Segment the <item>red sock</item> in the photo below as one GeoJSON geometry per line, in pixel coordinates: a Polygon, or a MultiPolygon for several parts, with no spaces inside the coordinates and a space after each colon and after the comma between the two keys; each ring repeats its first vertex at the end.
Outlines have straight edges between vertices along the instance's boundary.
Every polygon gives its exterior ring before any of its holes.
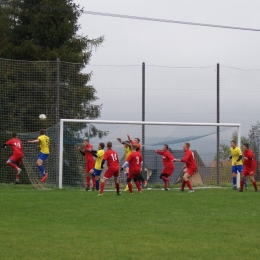
{"type": "Polygon", "coordinates": [[[259,190],[258,189],[256,181],[253,181],[252,183],[255,189],[255,190],[259,190]]]}
{"type": "Polygon", "coordinates": [[[120,187],[119,183],[117,183],[115,184],[116,188],[118,194],[120,191],[120,187]]]}
{"type": "Polygon", "coordinates": [[[168,181],[164,181],[165,190],[166,189],[168,189],[168,181]]]}
{"type": "Polygon", "coordinates": [[[20,175],[16,174],[16,180],[19,179],[20,175]]]}
{"type": "Polygon", "coordinates": [[[105,186],[105,182],[102,181],[101,184],[100,190],[100,194],[103,194],[105,186]]]}
{"type": "Polygon", "coordinates": [[[162,179],[165,181],[169,182],[169,178],[168,178],[164,176],[162,176],[162,179]]]}
{"type": "Polygon", "coordinates": [[[189,186],[190,191],[191,190],[193,189],[189,180],[186,181],[188,188],[189,186]]]}
{"type": "Polygon", "coordinates": [[[181,190],[184,190],[186,183],[183,179],[182,183],[181,190]]]}
{"type": "Polygon", "coordinates": [[[92,187],[95,188],[96,186],[96,180],[94,176],[92,176],[92,187]]]}
{"type": "Polygon", "coordinates": [[[16,165],[13,163],[9,161],[6,163],[17,171],[18,169],[17,165],[16,165]]]}
{"type": "Polygon", "coordinates": [[[86,178],[86,185],[88,189],[90,186],[90,177],[88,175],[86,178]]]}
{"type": "Polygon", "coordinates": [[[128,186],[130,194],[131,193],[133,193],[132,187],[132,183],[130,182],[128,182],[128,186]]]}
{"type": "Polygon", "coordinates": [[[137,181],[135,183],[138,190],[139,191],[141,191],[141,188],[140,183],[141,182],[137,181]]]}
{"type": "Polygon", "coordinates": [[[240,190],[243,191],[244,184],[244,180],[242,179],[240,182],[240,190]]]}

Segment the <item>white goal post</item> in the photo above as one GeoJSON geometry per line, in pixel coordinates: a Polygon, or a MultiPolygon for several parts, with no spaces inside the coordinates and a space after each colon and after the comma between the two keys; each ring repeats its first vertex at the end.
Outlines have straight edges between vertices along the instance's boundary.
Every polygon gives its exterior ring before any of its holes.
{"type": "MultiPolygon", "coordinates": [[[[140,121],[121,121],[99,120],[91,120],[69,119],[61,119],[60,122],[59,145],[59,168],[58,173],[59,171],[58,185],[59,189],[63,189],[63,166],[64,160],[63,156],[64,146],[64,124],[67,123],[75,123],[98,124],[112,124],[125,125],[158,126],[166,126],[164,127],[173,126],[186,126],[193,127],[191,126],[202,127],[236,127],[237,129],[237,138],[238,142],[237,144],[239,148],[241,145],[241,124],[235,123],[202,123],[180,122],[152,122],[144,121],[146,122],[140,121]]],[[[240,177],[238,173],[237,180],[237,187],[241,186],[240,185],[240,177]]]]}

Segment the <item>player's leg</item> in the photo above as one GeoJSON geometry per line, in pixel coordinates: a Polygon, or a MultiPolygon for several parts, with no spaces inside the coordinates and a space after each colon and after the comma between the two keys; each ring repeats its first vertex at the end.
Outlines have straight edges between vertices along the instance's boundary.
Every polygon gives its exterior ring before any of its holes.
{"type": "Polygon", "coordinates": [[[187,169],[187,170],[184,175],[183,178],[185,181],[190,191],[188,192],[194,192],[194,191],[190,182],[189,178],[193,175],[195,171],[191,170],[192,169],[187,169]]]}
{"type": "Polygon", "coordinates": [[[119,169],[115,171],[114,172],[113,176],[114,174],[114,181],[117,193],[117,195],[121,195],[120,191],[119,176],[119,169]]]}
{"type": "Polygon", "coordinates": [[[101,183],[100,188],[100,190],[99,195],[103,195],[104,190],[106,182],[107,179],[109,179],[104,176],[101,183]]]}
{"type": "MultiPolygon", "coordinates": [[[[126,176],[127,177],[129,173],[129,164],[127,163],[125,168],[125,172],[126,176]]],[[[129,190],[128,183],[125,188],[125,191],[128,191],[129,190]]]]}
{"type": "Polygon", "coordinates": [[[180,191],[184,191],[184,190],[186,183],[186,179],[184,179],[184,176],[187,170],[187,168],[184,168],[183,171],[184,174],[182,178],[182,183],[180,191]]]}
{"type": "Polygon", "coordinates": [[[248,176],[250,176],[250,179],[255,189],[255,192],[258,192],[258,189],[256,180],[254,178],[254,173],[252,173],[248,176]]]}
{"type": "Polygon", "coordinates": [[[232,175],[233,189],[236,190],[237,188],[237,183],[236,185],[237,181],[237,167],[236,166],[232,166],[231,172],[232,170],[232,175]]]}
{"type": "Polygon", "coordinates": [[[90,171],[95,167],[91,167],[92,165],[91,163],[91,165],[88,163],[86,163],[86,170],[85,168],[86,174],[86,190],[87,192],[90,188],[90,183],[91,175],[90,171]]]}
{"type": "Polygon", "coordinates": [[[94,169],[94,174],[96,185],[95,189],[98,191],[99,191],[100,181],[100,176],[102,172],[102,170],[100,170],[94,169]]]}
{"type": "Polygon", "coordinates": [[[166,173],[161,173],[160,177],[164,182],[164,189],[167,190],[168,190],[168,185],[169,181],[168,174],[166,173]]]}
{"type": "Polygon", "coordinates": [[[133,189],[132,184],[131,180],[132,182],[132,179],[130,175],[128,175],[127,180],[127,182],[130,194],[133,194],[133,189]]]}
{"type": "Polygon", "coordinates": [[[147,182],[143,177],[141,173],[140,173],[138,178],[139,182],[143,184],[143,187],[146,187],[147,186],[147,182]]]}
{"type": "Polygon", "coordinates": [[[42,177],[40,181],[41,182],[45,182],[48,177],[48,173],[46,172],[44,168],[43,163],[48,157],[48,154],[46,154],[40,153],[36,162],[36,166],[37,165],[39,170],[40,170],[42,177]]]}
{"type": "Polygon", "coordinates": [[[142,193],[141,184],[140,186],[139,177],[138,175],[140,174],[136,175],[134,178],[134,181],[138,190],[138,193],[142,193]]]}
{"type": "Polygon", "coordinates": [[[15,156],[11,156],[7,161],[6,164],[14,169],[15,169],[16,175],[16,183],[19,183],[20,179],[20,176],[19,175],[22,170],[19,166],[20,164],[21,158],[16,158],[15,156]]]}
{"type": "Polygon", "coordinates": [[[238,191],[243,192],[244,184],[245,178],[246,180],[247,171],[244,171],[242,175],[241,174],[240,186],[240,190],[238,191]]]}

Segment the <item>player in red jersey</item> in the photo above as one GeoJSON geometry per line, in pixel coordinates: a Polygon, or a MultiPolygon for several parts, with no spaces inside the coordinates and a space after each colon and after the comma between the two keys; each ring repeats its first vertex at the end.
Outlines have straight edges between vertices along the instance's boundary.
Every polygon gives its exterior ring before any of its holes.
{"type": "Polygon", "coordinates": [[[6,164],[15,169],[16,173],[16,183],[19,183],[20,179],[19,180],[19,175],[22,170],[20,167],[20,165],[22,161],[24,155],[23,154],[23,147],[22,143],[18,138],[17,132],[12,134],[12,139],[8,140],[3,146],[5,148],[10,145],[13,152],[11,157],[7,160],[6,164]]]}
{"type": "Polygon", "coordinates": [[[245,182],[246,176],[249,176],[252,183],[255,189],[255,192],[258,192],[258,189],[256,181],[254,178],[254,176],[256,172],[256,162],[254,154],[249,148],[249,144],[248,143],[244,143],[242,147],[244,154],[243,153],[244,159],[243,163],[244,169],[242,173],[242,177],[240,183],[240,192],[243,192],[244,180],[245,182]]]}
{"type": "Polygon", "coordinates": [[[143,162],[142,156],[140,152],[137,152],[137,146],[134,144],[132,144],[131,147],[132,152],[131,153],[127,158],[126,161],[122,167],[122,169],[125,165],[129,164],[129,173],[127,177],[127,182],[130,194],[133,194],[132,184],[131,182],[133,178],[139,193],[142,193],[140,184],[139,180],[140,172],[141,174],[141,170],[142,160],[143,162]]]}
{"type": "Polygon", "coordinates": [[[101,166],[102,170],[103,169],[105,161],[107,161],[107,169],[103,176],[103,178],[101,184],[99,196],[103,195],[104,190],[106,181],[111,178],[114,177],[115,186],[116,186],[117,195],[121,195],[120,190],[118,176],[119,178],[119,165],[118,154],[112,148],[112,142],[107,142],[107,150],[104,155],[101,166]]]}
{"type": "Polygon", "coordinates": [[[179,162],[184,162],[187,164],[183,167],[183,171],[185,168],[186,170],[183,177],[182,186],[180,191],[184,191],[184,190],[186,183],[190,190],[189,193],[195,192],[194,191],[188,178],[193,175],[196,171],[197,169],[197,165],[194,156],[193,152],[189,149],[190,147],[190,143],[187,142],[183,144],[183,149],[185,153],[185,156],[181,159],[174,159],[174,161],[179,162]]]}
{"type": "Polygon", "coordinates": [[[91,175],[92,177],[92,190],[95,191],[96,183],[95,177],[93,176],[92,176],[90,171],[94,168],[95,164],[95,161],[92,152],[93,148],[91,144],[90,144],[88,139],[83,140],[84,150],[81,150],[81,149],[79,146],[78,149],[83,156],[85,156],[86,163],[85,167],[86,175],[86,190],[87,192],[90,188],[90,183],[91,175]]]}
{"type": "Polygon", "coordinates": [[[155,152],[163,156],[162,157],[164,167],[160,176],[160,177],[164,182],[165,191],[168,191],[168,185],[170,181],[169,177],[171,176],[174,170],[174,163],[173,165],[174,156],[170,153],[169,148],[170,147],[166,144],[164,144],[162,150],[155,150],[155,152]]]}

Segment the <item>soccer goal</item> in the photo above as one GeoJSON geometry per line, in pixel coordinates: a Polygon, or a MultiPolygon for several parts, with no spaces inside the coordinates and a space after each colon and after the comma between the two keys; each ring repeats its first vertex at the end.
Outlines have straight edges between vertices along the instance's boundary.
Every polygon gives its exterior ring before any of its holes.
{"type": "MultiPolygon", "coordinates": [[[[60,119],[58,166],[58,186],[61,190],[64,187],[85,187],[85,159],[76,148],[83,147],[83,140],[87,138],[92,145],[94,150],[98,150],[98,146],[101,142],[105,144],[110,140],[113,145],[113,149],[117,151],[120,161],[121,166],[124,162],[124,147],[116,138],[120,138],[124,141],[128,140],[127,134],[132,139],[139,138],[142,149],[143,159],[143,164],[142,175],[148,181],[148,185],[152,185],[159,188],[162,183],[159,177],[163,167],[161,155],[154,152],[154,150],[160,150],[164,144],[168,145],[170,151],[176,159],[183,158],[184,154],[182,147],[185,141],[190,143],[190,148],[193,152],[198,166],[198,170],[191,180],[194,186],[231,186],[231,168],[230,164],[227,160],[229,156],[229,145],[234,136],[237,138],[237,144],[240,148],[241,130],[241,125],[228,123],[195,123],[173,122],[153,122],[131,121],[79,120],[75,119],[60,119]]],[[[183,163],[175,163],[175,170],[171,177],[171,184],[173,187],[181,181],[183,163]]],[[[120,173],[120,183],[125,184],[126,178],[125,173],[120,173]]],[[[239,187],[239,177],[237,183],[239,187]]]]}

